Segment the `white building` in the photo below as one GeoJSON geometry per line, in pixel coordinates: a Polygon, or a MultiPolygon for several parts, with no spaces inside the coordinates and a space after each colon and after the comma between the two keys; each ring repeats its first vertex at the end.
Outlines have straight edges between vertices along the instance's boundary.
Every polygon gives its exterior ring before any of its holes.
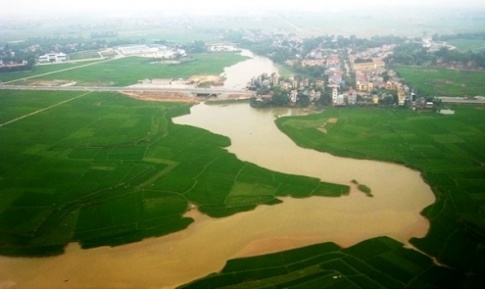
{"type": "Polygon", "coordinates": [[[174,48],[169,48],[166,46],[159,46],[149,47],[146,45],[130,45],[128,46],[121,46],[116,49],[121,53],[126,56],[130,56],[149,57],[164,59],[172,59],[178,56],[182,56],[182,57],[186,56],[186,51],[182,49],[174,48]]]}
{"type": "Polygon", "coordinates": [[[334,105],[345,105],[345,96],[343,94],[339,94],[336,99],[336,103],[335,101],[334,105]]]}
{"type": "Polygon", "coordinates": [[[230,45],[213,45],[209,47],[210,51],[219,52],[231,52],[239,50],[234,46],[230,45]]]}
{"type": "Polygon", "coordinates": [[[297,90],[292,90],[290,93],[290,100],[292,103],[296,103],[298,94],[297,90]]]}
{"type": "Polygon", "coordinates": [[[337,104],[338,93],[338,89],[337,87],[333,87],[332,92],[332,102],[334,105],[337,104]]]}
{"type": "Polygon", "coordinates": [[[38,61],[40,63],[57,63],[67,61],[67,55],[63,53],[50,53],[48,54],[47,54],[39,56],[38,61]]]}
{"type": "Polygon", "coordinates": [[[124,46],[118,47],[118,51],[127,56],[134,55],[150,54],[151,52],[151,48],[145,45],[132,45],[128,46],[124,46]]]}

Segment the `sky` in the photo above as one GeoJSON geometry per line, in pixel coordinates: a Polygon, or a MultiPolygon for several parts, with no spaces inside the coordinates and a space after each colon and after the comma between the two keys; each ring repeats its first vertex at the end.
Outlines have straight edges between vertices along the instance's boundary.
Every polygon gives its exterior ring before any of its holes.
{"type": "Polygon", "coordinates": [[[301,10],[305,11],[328,10],[340,10],[350,7],[362,9],[366,7],[410,7],[414,6],[429,7],[446,7],[453,8],[474,7],[485,8],[485,0],[479,0],[368,0],[364,1],[360,0],[281,0],[277,1],[271,0],[240,0],[236,1],[226,0],[178,0],[174,1],[158,0],[133,0],[129,1],[121,0],[85,0],[81,1],[57,0],[37,1],[39,0],[0,0],[0,10],[5,14],[11,15],[34,14],[53,14],[65,12],[72,14],[78,12],[102,12],[107,11],[126,12],[140,12],[159,11],[179,13],[190,11],[192,13],[213,11],[220,12],[231,10],[236,10],[257,11],[278,9],[279,10],[301,10]]]}

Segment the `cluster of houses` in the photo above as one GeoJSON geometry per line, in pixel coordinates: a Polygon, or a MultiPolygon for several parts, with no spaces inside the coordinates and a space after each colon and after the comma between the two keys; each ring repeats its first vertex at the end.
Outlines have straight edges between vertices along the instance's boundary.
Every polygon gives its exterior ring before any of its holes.
{"type": "Polygon", "coordinates": [[[4,67],[9,68],[24,66],[25,66],[29,63],[25,60],[20,61],[22,62],[9,61],[5,61],[1,59],[0,60],[0,68],[4,67]]]}
{"type": "MultiPolygon", "coordinates": [[[[324,86],[324,80],[319,80],[312,82],[307,79],[298,79],[291,75],[289,78],[281,78],[275,73],[270,74],[272,75],[264,74],[252,79],[248,84],[248,89],[252,90],[256,90],[260,88],[278,87],[285,91],[287,91],[290,102],[295,103],[297,102],[298,95],[301,93],[308,96],[310,101],[314,101],[319,99],[321,97],[324,86]]],[[[268,91],[268,93],[258,95],[258,100],[262,101],[271,99],[272,95],[271,91],[268,91]]]]}
{"type": "Polygon", "coordinates": [[[406,96],[410,94],[410,88],[402,83],[394,72],[385,68],[385,58],[392,54],[395,45],[382,45],[384,46],[372,48],[362,51],[354,52],[350,49],[347,50],[348,59],[343,59],[336,49],[329,49],[317,48],[311,51],[305,57],[287,60],[286,64],[291,66],[300,65],[303,67],[321,67],[329,81],[324,85],[323,80],[317,81],[308,86],[309,82],[305,80],[300,84],[293,82],[280,84],[284,89],[293,88],[291,91],[292,101],[294,95],[297,94],[297,89],[306,90],[312,98],[319,98],[319,93],[314,91],[314,88],[322,87],[325,85],[332,90],[331,99],[333,105],[337,105],[356,104],[358,95],[368,103],[377,104],[384,96],[373,93],[377,90],[392,92],[397,96],[397,105],[404,105],[406,100],[406,96]],[[353,86],[345,91],[341,91],[343,87],[350,85],[345,85],[345,75],[350,76],[352,73],[355,77],[355,82],[353,86]]]}
{"type": "MultiPolygon", "coordinates": [[[[312,50],[304,57],[291,59],[286,61],[286,64],[290,66],[300,65],[303,67],[319,67],[324,69],[324,73],[328,78],[327,86],[332,89],[332,102],[336,105],[341,105],[345,104],[345,98],[349,99],[348,95],[339,94],[340,87],[344,84],[344,71],[342,71],[342,61],[337,49],[325,49],[320,47],[312,50]]],[[[321,92],[326,84],[322,79],[311,82],[307,79],[296,81],[294,77],[290,77],[290,81],[284,81],[279,85],[286,89],[291,89],[290,95],[290,99],[292,102],[296,102],[296,96],[298,95],[298,91],[303,91],[303,93],[309,96],[311,100],[316,100],[320,98],[322,94],[321,92]]],[[[356,94],[354,99],[354,95],[350,95],[350,103],[356,104],[356,94]]]]}
{"type": "MultiPolygon", "coordinates": [[[[360,94],[370,96],[371,92],[377,89],[384,89],[390,91],[394,91],[398,99],[398,105],[404,105],[406,99],[406,95],[409,95],[409,88],[401,83],[394,72],[386,69],[384,59],[390,55],[391,55],[395,45],[384,45],[384,46],[368,49],[362,52],[354,53],[350,50],[349,53],[349,60],[352,70],[355,75],[355,90],[360,94]]],[[[372,103],[378,103],[380,95],[372,95],[372,103]]]]}

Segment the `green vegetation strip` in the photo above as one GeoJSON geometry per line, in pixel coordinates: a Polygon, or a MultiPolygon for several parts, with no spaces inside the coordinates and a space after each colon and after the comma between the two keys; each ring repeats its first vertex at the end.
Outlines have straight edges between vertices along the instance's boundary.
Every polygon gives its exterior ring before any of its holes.
{"type": "Polygon", "coordinates": [[[467,275],[460,287],[472,287],[480,281],[483,286],[485,273],[485,219],[483,213],[485,206],[483,188],[485,188],[485,154],[482,147],[485,142],[485,112],[483,107],[458,106],[453,108],[457,113],[451,117],[432,113],[417,113],[406,110],[381,110],[357,108],[353,109],[328,109],[324,112],[301,117],[286,117],[277,119],[277,126],[301,146],[348,157],[396,162],[420,170],[424,178],[431,186],[437,198],[436,203],[425,209],[423,213],[430,221],[430,230],[425,238],[412,238],[411,243],[424,252],[436,258],[442,263],[467,275]],[[329,118],[338,118],[338,123],[326,125],[326,133],[322,133],[318,128],[321,123],[325,123],[329,118]]]}
{"type": "Polygon", "coordinates": [[[416,89],[416,91],[419,95],[436,96],[476,96],[478,95],[485,96],[485,72],[481,71],[472,71],[448,69],[432,68],[413,66],[399,66],[393,68],[411,86],[416,89]]]}
{"type": "Polygon", "coordinates": [[[365,241],[348,248],[342,248],[333,243],[325,243],[268,255],[229,260],[220,273],[214,274],[180,287],[185,289],[222,288],[232,289],[257,288],[420,288],[461,288],[466,275],[455,270],[435,265],[430,258],[411,249],[404,248],[402,244],[387,237],[380,237],[365,241]]]}
{"type": "Polygon", "coordinates": [[[239,160],[224,149],[231,143],[228,138],[197,128],[173,124],[170,118],[190,112],[187,105],[138,101],[113,93],[99,93],[81,94],[61,92],[39,92],[6,91],[0,95],[0,101],[8,119],[30,114],[34,111],[50,108],[0,128],[0,255],[42,256],[62,253],[67,242],[78,241],[85,248],[107,245],[113,246],[140,240],[144,238],[163,235],[186,228],[193,220],[183,215],[193,203],[200,211],[214,217],[221,217],[252,209],[261,204],[278,204],[280,196],[306,197],[313,196],[337,196],[348,194],[350,187],[320,182],[316,179],[273,172],[239,160]]]}

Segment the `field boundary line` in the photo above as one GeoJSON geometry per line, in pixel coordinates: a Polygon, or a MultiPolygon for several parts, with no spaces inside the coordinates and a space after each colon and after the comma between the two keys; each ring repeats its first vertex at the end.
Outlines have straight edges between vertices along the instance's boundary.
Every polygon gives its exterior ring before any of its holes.
{"type": "Polygon", "coordinates": [[[0,128],[23,119],[37,114],[66,103],[77,99],[92,93],[93,92],[88,92],[77,96],[73,98],[68,99],[55,104],[45,108],[40,109],[22,116],[16,118],[1,124],[0,123],[0,128]]]}
{"type": "Polygon", "coordinates": [[[98,64],[115,60],[120,58],[113,58],[109,59],[106,59],[86,64],[73,67],[66,68],[48,72],[25,77],[3,82],[3,84],[7,84],[16,82],[40,77],[44,76],[58,73],[86,67],[98,64]]]}

